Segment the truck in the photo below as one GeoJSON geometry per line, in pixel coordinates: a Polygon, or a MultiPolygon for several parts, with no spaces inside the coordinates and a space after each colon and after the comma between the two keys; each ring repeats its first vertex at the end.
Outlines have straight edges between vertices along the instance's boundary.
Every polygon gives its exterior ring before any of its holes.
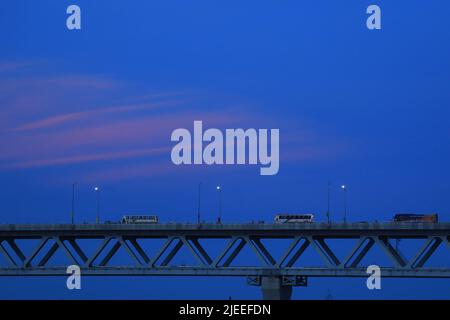
{"type": "Polygon", "coordinates": [[[394,222],[410,222],[431,223],[437,223],[438,221],[438,214],[434,213],[428,214],[417,214],[403,213],[399,213],[394,216],[393,219],[394,222]]]}

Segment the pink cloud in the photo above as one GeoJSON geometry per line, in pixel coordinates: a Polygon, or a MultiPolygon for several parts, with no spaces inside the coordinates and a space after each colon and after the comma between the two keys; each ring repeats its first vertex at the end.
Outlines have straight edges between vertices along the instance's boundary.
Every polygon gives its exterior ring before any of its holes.
{"type": "MultiPolygon", "coordinates": [[[[92,180],[112,180],[172,173],[192,172],[175,166],[170,162],[171,141],[170,136],[172,131],[177,128],[185,128],[192,130],[193,120],[202,120],[205,128],[211,127],[220,128],[271,128],[279,123],[290,128],[289,134],[282,133],[281,159],[283,163],[295,163],[319,159],[327,159],[341,152],[334,142],[324,141],[313,131],[303,128],[299,129],[299,124],[289,119],[265,115],[241,105],[225,106],[215,100],[210,101],[213,107],[201,105],[186,109],[187,101],[182,91],[152,92],[136,96],[127,85],[107,78],[88,75],[66,75],[64,76],[43,76],[8,78],[0,79],[0,97],[3,101],[0,112],[0,166],[3,170],[70,166],[70,170],[75,170],[74,165],[80,165],[80,175],[92,180]],[[107,164],[112,168],[101,172],[93,170],[83,164],[124,159],[134,159],[139,160],[148,158],[148,164],[140,165],[127,160],[130,165],[125,167],[115,163],[107,164]],[[167,153],[166,162],[161,163],[161,157],[167,153]],[[116,97],[120,97],[121,103],[116,102],[116,97]]],[[[0,63],[0,70],[15,70],[19,65],[0,63]]]]}
{"type": "Polygon", "coordinates": [[[76,75],[71,75],[69,76],[58,76],[45,78],[40,80],[41,84],[45,86],[62,87],[68,87],[87,88],[97,90],[107,90],[116,89],[123,84],[116,81],[109,79],[96,76],[76,75]]]}
{"type": "Polygon", "coordinates": [[[95,77],[85,77],[84,81],[87,83],[88,87],[82,87],[73,85],[74,82],[82,84],[84,82],[77,76],[75,81],[71,76],[55,78],[46,76],[44,77],[22,77],[0,78],[0,99],[2,103],[0,110],[0,131],[7,130],[19,126],[24,123],[29,123],[53,116],[63,117],[67,114],[83,111],[93,106],[104,105],[103,100],[108,99],[107,104],[111,104],[109,96],[105,96],[108,91],[113,91],[112,82],[101,79],[92,79],[95,77]],[[100,90],[99,87],[111,87],[107,90],[100,90]],[[72,85],[62,85],[71,83],[72,85]]]}
{"type": "Polygon", "coordinates": [[[82,163],[87,162],[91,162],[105,160],[114,160],[128,158],[135,158],[147,156],[153,156],[162,154],[167,152],[171,152],[169,148],[153,148],[155,149],[139,150],[132,150],[126,151],[114,152],[95,154],[89,154],[72,156],[66,157],[35,160],[17,163],[12,165],[13,168],[24,168],[37,167],[50,166],[65,165],[82,163]]]}
{"type": "Polygon", "coordinates": [[[173,115],[165,114],[139,119],[120,120],[116,119],[109,123],[96,122],[87,124],[83,127],[60,127],[55,131],[30,133],[24,132],[11,132],[0,139],[0,148],[5,151],[0,156],[0,160],[7,164],[6,167],[22,168],[29,167],[37,167],[53,165],[61,165],[85,162],[105,160],[122,157],[135,158],[144,155],[132,150],[147,150],[148,148],[160,150],[166,150],[168,155],[170,154],[170,135],[173,130],[180,127],[191,128],[194,119],[201,118],[208,127],[214,127],[224,125],[231,125],[240,122],[245,119],[243,115],[238,116],[227,113],[209,113],[197,117],[187,113],[181,113],[173,115]],[[117,153],[116,149],[131,149],[129,153],[122,151],[117,153]],[[104,150],[104,154],[98,154],[99,150],[104,150]]]}
{"type": "Polygon", "coordinates": [[[22,68],[29,66],[33,63],[29,62],[23,61],[3,61],[5,62],[0,62],[0,73],[8,72],[11,71],[15,71],[22,68]]]}
{"type": "Polygon", "coordinates": [[[166,106],[170,106],[170,102],[157,102],[155,103],[146,103],[131,105],[112,107],[107,108],[90,110],[86,111],[62,114],[54,116],[47,117],[39,120],[30,122],[9,130],[10,131],[23,131],[39,129],[48,128],[67,123],[78,121],[84,119],[90,119],[101,116],[128,112],[142,110],[148,110],[157,109],[166,106]]]}

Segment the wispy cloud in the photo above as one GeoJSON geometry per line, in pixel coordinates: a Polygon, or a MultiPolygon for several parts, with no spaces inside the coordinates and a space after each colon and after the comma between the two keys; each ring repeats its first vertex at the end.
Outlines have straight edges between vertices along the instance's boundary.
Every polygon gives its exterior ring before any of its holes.
{"type": "Polygon", "coordinates": [[[60,75],[56,76],[40,75],[37,71],[31,76],[24,76],[21,71],[14,76],[14,71],[30,67],[26,64],[0,63],[0,151],[0,170],[27,170],[51,168],[67,169],[89,180],[119,180],[128,177],[140,177],[157,174],[169,174],[180,171],[170,161],[171,142],[170,135],[174,129],[182,127],[190,129],[194,120],[203,120],[205,127],[228,128],[278,128],[287,125],[290,129],[289,135],[282,136],[281,160],[294,163],[319,159],[326,159],[341,152],[334,141],[325,139],[311,129],[301,128],[289,119],[261,114],[255,109],[243,107],[242,102],[235,98],[226,101],[210,98],[209,105],[204,96],[192,95],[183,90],[145,91],[105,77],[92,75],[60,75]],[[95,163],[108,163],[100,172],[95,163]],[[2,77],[1,70],[8,70],[8,78],[2,77]]]}
{"type": "Polygon", "coordinates": [[[164,102],[145,103],[130,105],[120,106],[77,112],[69,113],[46,117],[41,119],[23,124],[8,130],[14,132],[31,130],[48,128],[85,119],[92,119],[101,116],[123,113],[142,110],[152,110],[172,105],[180,102],[166,101],[164,102]]]}
{"type": "Polygon", "coordinates": [[[0,62],[0,73],[3,73],[13,71],[24,68],[31,65],[33,63],[26,61],[2,61],[4,62],[0,62]]]}
{"type": "Polygon", "coordinates": [[[96,76],[76,75],[72,75],[68,76],[58,76],[48,77],[40,80],[42,85],[60,87],[75,88],[88,88],[91,90],[110,90],[119,88],[122,84],[122,83],[103,77],[96,76]]]}
{"type": "Polygon", "coordinates": [[[66,165],[97,161],[108,160],[113,160],[131,158],[141,157],[148,156],[156,156],[161,154],[166,153],[171,149],[167,148],[153,148],[155,149],[137,150],[133,150],[114,152],[91,154],[79,155],[66,157],[45,159],[39,159],[23,162],[12,164],[12,168],[25,168],[38,167],[51,166],[66,165]]]}

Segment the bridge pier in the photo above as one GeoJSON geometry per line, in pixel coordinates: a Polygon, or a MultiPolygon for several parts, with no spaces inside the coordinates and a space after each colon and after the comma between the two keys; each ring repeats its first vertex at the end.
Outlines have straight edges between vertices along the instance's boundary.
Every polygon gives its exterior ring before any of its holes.
{"type": "Polygon", "coordinates": [[[290,300],[292,295],[292,286],[288,285],[284,285],[282,281],[282,277],[278,276],[262,276],[261,279],[261,286],[263,298],[265,300],[290,300]]]}
{"type": "Polygon", "coordinates": [[[267,275],[260,276],[247,276],[247,284],[253,286],[257,286],[261,287],[262,291],[262,295],[264,300],[290,300],[292,295],[292,287],[297,286],[306,287],[308,282],[307,276],[303,276],[299,275],[295,276],[268,275],[267,275]]]}

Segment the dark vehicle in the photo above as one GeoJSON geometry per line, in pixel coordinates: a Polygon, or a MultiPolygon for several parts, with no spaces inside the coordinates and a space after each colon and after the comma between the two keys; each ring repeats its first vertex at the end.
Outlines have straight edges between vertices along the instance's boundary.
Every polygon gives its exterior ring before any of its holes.
{"type": "Polygon", "coordinates": [[[121,222],[123,224],[154,224],[158,223],[158,216],[154,215],[145,216],[139,215],[126,215],[122,217],[121,222]]]}
{"type": "Polygon", "coordinates": [[[279,214],[275,216],[274,221],[276,223],[312,223],[314,219],[314,215],[312,214],[279,214]]]}
{"type": "Polygon", "coordinates": [[[393,219],[394,222],[419,222],[424,223],[422,222],[429,223],[437,223],[438,221],[438,215],[436,214],[396,214],[393,219]]]}

